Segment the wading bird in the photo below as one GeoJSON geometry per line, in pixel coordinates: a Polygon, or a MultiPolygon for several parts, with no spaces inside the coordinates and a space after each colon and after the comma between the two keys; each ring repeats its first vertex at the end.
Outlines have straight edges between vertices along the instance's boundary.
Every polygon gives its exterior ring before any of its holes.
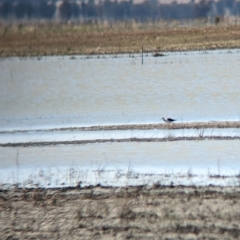
{"type": "Polygon", "coordinates": [[[169,118],[165,119],[164,117],[162,118],[164,122],[169,123],[171,123],[177,120],[175,119],[169,118]]]}

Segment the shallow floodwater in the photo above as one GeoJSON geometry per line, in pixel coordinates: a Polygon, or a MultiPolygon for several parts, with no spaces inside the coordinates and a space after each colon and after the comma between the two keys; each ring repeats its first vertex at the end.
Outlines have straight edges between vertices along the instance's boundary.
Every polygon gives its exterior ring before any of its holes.
{"type": "Polygon", "coordinates": [[[119,130],[97,131],[43,131],[35,131],[13,132],[0,133],[0,144],[17,143],[36,143],[47,142],[51,143],[64,142],[78,141],[91,140],[100,140],[123,139],[135,138],[142,139],[158,139],[167,138],[190,137],[229,137],[240,138],[240,128],[209,128],[207,129],[164,129],[142,130],[119,130]]]}
{"type": "Polygon", "coordinates": [[[240,94],[239,71],[240,58],[239,50],[223,50],[221,51],[166,53],[165,57],[155,58],[148,54],[144,55],[144,62],[142,66],[140,55],[129,55],[81,57],[77,56],[73,59],[68,56],[62,57],[24,58],[2,58],[0,62],[0,93],[0,130],[11,129],[28,129],[45,128],[58,126],[78,126],[135,123],[147,123],[160,122],[162,117],[172,117],[181,121],[240,120],[240,94]]]}
{"type": "Polygon", "coordinates": [[[13,148],[9,147],[1,148],[0,154],[0,158],[7,161],[0,161],[0,174],[2,183],[18,183],[22,186],[32,187],[36,184],[42,186],[58,187],[62,185],[68,185],[76,186],[79,181],[84,185],[94,184],[109,185],[116,185],[149,184],[158,182],[163,185],[166,184],[205,185],[210,184],[231,185],[235,185],[239,184],[240,163],[239,159],[240,153],[240,140],[229,141],[225,140],[217,141],[205,141],[184,141],[153,143],[146,142],[138,143],[134,142],[128,143],[99,143],[82,145],[37,147],[23,148],[24,147],[13,148]]]}
{"type": "Polygon", "coordinates": [[[55,128],[62,129],[84,126],[138,123],[160,123],[162,117],[172,117],[182,122],[203,121],[225,121],[240,120],[240,87],[239,78],[240,50],[221,50],[221,51],[166,53],[164,57],[155,58],[148,54],[144,55],[144,65],[141,65],[141,55],[93,56],[26,58],[0,58],[0,187],[6,184],[18,183],[22,186],[31,187],[37,185],[43,187],[75,186],[79,181],[81,185],[98,184],[106,185],[149,184],[155,183],[166,184],[204,185],[209,184],[232,185],[239,184],[240,157],[240,140],[212,140],[190,141],[123,143],[112,142],[88,144],[26,147],[2,147],[7,143],[32,143],[84,140],[136,138],[155,138],[199,136],[223,136],[240,137],[239,129],[230,128],[225,129],[135,130],[107,131],[51,131],[55,128]]]}

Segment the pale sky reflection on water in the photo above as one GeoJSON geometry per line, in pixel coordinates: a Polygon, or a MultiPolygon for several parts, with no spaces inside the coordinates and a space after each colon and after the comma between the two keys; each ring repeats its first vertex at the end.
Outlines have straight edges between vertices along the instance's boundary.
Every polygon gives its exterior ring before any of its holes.
{"type": "Polygon", "coordinates": [[[0,77],[1,81],[0,90],[0,128],[21,128],[41,126],[76,126],[114,124],[160,122],[162,117],[173,117],[180,121],[233,120],[240,120],[240,101],[239,68],[240,59],[238,50],[222,51],[167,53],[165,57],[154,58],[150,55],[144,59],[144,65],[141,65],[141,57],[135,54],[135,58],[131,58],[127,55],[113,58],[95,58],[89,59],[79,56],[72,60],[68,57],[45,57],[40,60],[33,58],[20,59],[16,58],[10,58],[0,61],[0,77]]]}
{"type": "Polygon", "coordinates": [[[114,184],[118,185],[152,183],[165,180],[161,184],[170,184],[171,181],[181,184],[198,184],[202,185],[209,184],[238,184],[237,177],[240,171],[240,140],[232,141],[225,140],[217,141],[184,141],[151,143],[147,142],[141,143],[100,143],[80,145],[62,146],[53,146],[22,148],[0,148],[0,183],[15,183],[17,177],[21,179],[21,183],[31,180],[29,184],[38,183],[44,186],[50,182],[53,185],[64,181],[69,184],[70,179],[76,186],[76,182],[82,180],[86,184],[92,184],[101,183],[104,185],[109,185],[114,184]],[[227,176],[227,178],[210,178],[215,175],[227,176]],[[75,176],[69,179],[69,170],[75,176]],[[123,177],[124,183],[121,178],[117,178],[116,174],[123,177]]]}

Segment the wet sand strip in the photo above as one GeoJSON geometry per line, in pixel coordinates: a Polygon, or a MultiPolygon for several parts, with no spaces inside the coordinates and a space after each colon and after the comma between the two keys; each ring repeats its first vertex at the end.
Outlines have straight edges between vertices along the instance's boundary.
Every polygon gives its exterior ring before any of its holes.
{"type": "Polygon", "coordinates": [[[64,141],[34,142],[28,142],[20,143],[22,142],[16,143],[8,143],[0,144],[0,147],[27,147],[40,146],[38,147],[46,146],[67,145],[81,145],[86,144],[103,143],[116,142],[114,143],[131,142],[163,142],[184,141],[190,141],[211,140],[240,140],[239,136],[235,137],[225,136],[209,136],[204,137],[198,136],[200,137],[177,137],[157,138],[135,138],[115,139],[104,139],[84,140],[64,141]]]}

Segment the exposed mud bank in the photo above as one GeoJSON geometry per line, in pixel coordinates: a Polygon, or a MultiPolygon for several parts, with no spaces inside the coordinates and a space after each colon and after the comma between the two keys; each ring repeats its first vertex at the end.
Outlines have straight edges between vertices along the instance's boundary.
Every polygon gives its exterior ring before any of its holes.
{"type": "MultiPolygon", "coordinates": [[[[22,147],[39,146],[60,145],[89,144],[96,143],[119,142],[155,142],[178,141],[189,141],[212,140],[239,140],[240,138],[239,136],[222,136],[211,134],[211,136],[207,135],[204,135],[204,129],[210,128],[214,129],[219,128],[240,128],[240,122],[236,121],[234,122],[203,122],[181,123],[172,123],[168,124],[164,123],[154,124],[139,124],[117,125],[96,126],[84,127],[79,127],[61,128],[38,130],[34,130],[34,132],[53,132],[57,131],[61,132],[68,131],[106,131],[129,130],[162,130],[170,129],[168,130],[187,129],[194,129],[199,130],[199,134],[196,136],[179,136],[175,137],[170,135],[165,137],[146,138],[140,137],[134,137],[118,139],[113,138],[105,139],[100,139],[80,140],[58,141],[39,141],[35,142],[33,141],[29,142],[25,142],[5,143],[0,144],[1,147],[22,147]]],[[[18,130],[16,131],[2,131],[1,134],[10,133],[14,133],[29,132],[26,130],[18,130]]]]}
{"type": "Polygon", "coordinates": [[[93,131],[108,130],[135,130],[139,129],[140,130],[161,129],[193,129],[214,128],[240,128],[240,121],[229,121],[223,122],[217,121],[214,121],[210,122],[196,122],[186,123],[182,122],[166,123],[146,124],[131,124],[119,125],[99,126],[88,127],[74,128],[70,128],[69,130],[93,131]]]}
{"type": "MultiPolygon", "coordinates": [[[[215,128],[240,128],[240,121],[212,121],[210,122],[194,122],[186,123],[182,122],[166,123],[141,124],[133,124],[111,125],[101,125],[95,126],[79,127],[75,127],[53,128],[47,129],[41,130],[43,129],[38,129],[32,130],[36,132],[39,131],[101,131],[122,130],[143,130],[164,129],[194,129],[215,128]]],[[[0,131],[0,135],[2,133],[8,133],[15,132],[13,133],[22,132],[26,132],[26,130],[15,130],[11,131],[0,131]]]]}
{"type": "Polygon", "coordinates": [[[57,141],[51,142],[53,141],[45,142],[28,142],[20,143],[22,142],[16,143],[8,143],[0,144],[0,147],[20,147],[45,146],[66,145],[74,145],[87,144],[100,143],[117,142],[121,143],[122,142],[152,142],[183,141],[190,141],[211,140],[240,140],[240,137],[217,136],[203,137],[199,136],[201,137],[176,137],[156,138],[135,138],[115,139],[106,139],[86,140],[65,141],[57,141]]]}
{"type": "Polygon", "coordinates": [[[240,227],[239,223],[240,213],[240,189],[237,187],[193,187],[174,186],[164,187],[156,185],[151,187],[144,186],[134,187],[112,188],[113,187],[105,188],[99,186],[84,188],[42,189],[16,189],[0,191],[0,225],[1,239],[67,239],[151,239],[238,239],[240,235],[240,227]]]}

